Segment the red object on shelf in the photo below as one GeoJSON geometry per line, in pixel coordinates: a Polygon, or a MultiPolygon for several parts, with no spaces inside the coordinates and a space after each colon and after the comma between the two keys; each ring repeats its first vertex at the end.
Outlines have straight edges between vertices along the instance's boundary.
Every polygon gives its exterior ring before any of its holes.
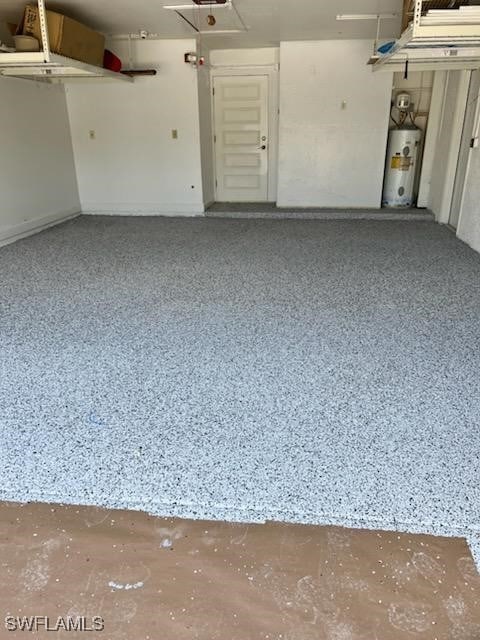
{"type": "Polygon", "coordinates": [[[103,64],[104,68],[116,72],[120,72],[122,68],[122,64],[121,59],[109,50],[105,50],[104,55],[104,62],[103,64]]]}

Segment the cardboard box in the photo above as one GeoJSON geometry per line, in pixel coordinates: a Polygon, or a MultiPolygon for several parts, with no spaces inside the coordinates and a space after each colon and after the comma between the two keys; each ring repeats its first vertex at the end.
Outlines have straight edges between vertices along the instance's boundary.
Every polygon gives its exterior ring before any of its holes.
{"type": "MultiPolygon", "coordinates": [[[[54,53],[102,67],[103,63],[105,44],[105,37],[101,34],[76,21],[56,12],[47,10],[47,16],[50,50],[54,53]]],[[[42,42],[38,7],[29,5],[25,9],[23,19],[17,30],[17,34],[33,36],[42,42]]]]}

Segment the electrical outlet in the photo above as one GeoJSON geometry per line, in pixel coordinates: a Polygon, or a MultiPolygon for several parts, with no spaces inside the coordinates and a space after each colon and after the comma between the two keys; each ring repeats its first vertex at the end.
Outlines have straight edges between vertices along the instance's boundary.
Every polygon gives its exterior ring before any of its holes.
{"type": "Polygon", "coordinates": [[[172,132],[172,139],[174,139],[174,140],[178,139],[178,131],[177,129],[173,129],[172,132]]]}
{"type": "Polygon", "coordinates": [[[95,140],[96,138],[96,134],[95,130],[90,130],[89,133],[89,139],[91,140],[95,140]]]}

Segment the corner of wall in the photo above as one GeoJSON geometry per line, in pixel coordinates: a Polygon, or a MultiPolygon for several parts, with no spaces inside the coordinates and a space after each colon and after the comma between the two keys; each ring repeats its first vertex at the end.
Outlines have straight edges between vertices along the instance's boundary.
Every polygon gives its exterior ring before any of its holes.
{"type": "Polygon", "coordinates": [[[75,180],[76,197],[78,202],[78,208],[81,213],[82,206],[81,208],[80,192],[78,180],[78,171],[76,157],[73,143],[72,126],[70,116],[70,111],[68,103],[68,85],[64,85],[64,94],[66,115],[68,126],[68,142],[71,152],[72,159],[74,168],[75,180]]]}
{"type": "Polygon", "coordinates": [[[0,104],[0,117],[2,121],[2,155],[0,159],[0,177],[2,196],[0,211],[0,243],[10,242],[62,221],[79,213],[80,205],[65,92],[64,87],[14,78],[1,78],[2,100],[0,104]]]}

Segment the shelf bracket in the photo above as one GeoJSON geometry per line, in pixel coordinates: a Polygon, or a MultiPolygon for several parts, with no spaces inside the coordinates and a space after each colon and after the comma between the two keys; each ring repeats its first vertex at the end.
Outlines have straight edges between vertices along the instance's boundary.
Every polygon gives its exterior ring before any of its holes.
{"type": "Polygon", "coordinates": [[[51,60],[51,56],[49,39],[48,30],[47,15],[45,3],[45,0],[38,0],[38,4],[39,18],[41,33],[43,52],[44,62],[49,63],[51,60]]]}
{"type": "Polygon", "coordinates": [[[419,28],[421,24],[422,10],[423,0],[415,0],[414,12],[413,25],[413,38],[417,35],[418,29],[419,28]]]}

